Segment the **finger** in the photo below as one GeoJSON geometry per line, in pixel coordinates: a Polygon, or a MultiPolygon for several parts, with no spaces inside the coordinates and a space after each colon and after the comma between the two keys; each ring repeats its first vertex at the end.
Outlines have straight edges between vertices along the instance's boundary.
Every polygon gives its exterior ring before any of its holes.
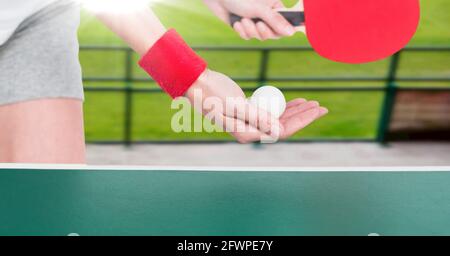
{"type": "Polygon", "coordinates": [[[281,119],[285,118],[288,114],[289,116],[291,112],[292,113],[293,110],[292,109],[296,108],[303,104],[307,103],[307,100],[302,98],[298,98],[293,100],[287,103],[285,111],[283,112],[281,117],[279,118],[281,119]]]}
{"type": "Polygon", "coordinates": [[[254,127],[251,126],[247,124],[241,120],[228,117],[224,117],[225,126],[225,130],[229,132],[233,137],[235,137],[238,142],[243,144],[248,143],[259,141],[264,137],[264,134],[254,127]]]}
{"type": "MultiPolygon", "coordinates": [[[[316,109],[316,108],[311,108],[307,110],[302,110],[298,111],[298,109],[296,112],[292,112],[290,115],[290,117],[282,117],[284,118],[279,120],[284,123],[294,116],[299,115],[300,115],[306,111],[310,111],[316,109]]],[[[317,107],[318,111],[319,109],[319,116],[316,118],[318,119],[328,114],[329,112],[330,111],[326,108],[322,107],[317,107]]]]}
{"type": "Polygon", "coordinates": [[[246,117],[246,121],[251,125],[255,127],[264,133],[272,137],[277,138],[279,137],[282,131],[282,127],[279,120],[271,115],[270,113],[253,105],[254,104],[247,103],[248,114],[246,117]]]}
{"type": "Polygon", "coordinates": [[[247,123],[254,127],[260,131],[274,137],[279,136],[281,133],[282,128],[279,120],[271,116],[270,113],[251,104],[244,98],[238,98],[227,101],[225,113],[226,117],[232,117],[238,119],[247,123]]]}
{"type": "Polygon", "coordinates": [[[311,109],[319,108],[320,104],[316,101],[310,101],[302,104],[299,104],[295,106],[290,108],[285,111],[280,119],[289,119],[290,117],[299,113],[307,111],[311,109]]]}
{"type": "Polygon", "coordinates": [[[299,105],[303,104],[307,102],[307,100],[303,98],[298,98],[288,102],[286,106],[286,109],[291,109],[289,108],[295,107],[299,105]]]}
{"type": "Polygon", "coordinates": [[[233,27],[236,32],[240,35],[240,37],[246,40],[249,40],[250,38],[246,33],[244,28],[241,22],[236,22],[233,27]]]}
{"type": "Polygon", "coordinates": [[[327,108],[321,107],[319,109],[320,114],[319,112],[319,118],[324,116],[329,113],[329,110],[327,108]]]}
{"type": "Polygon", "coordinates": [[[271,27],[276,34],[287,36],[291,36],[295,34],[296,33],[295,29],[281,14],[276,11],[270,9],[266,9],[262,11],[260,16],[269,27],[271,27]]]}
{"type": "Polygon", "coordinates": [[[255,38],[260,40],[262,39],[256,27],[255,23],[251,20],[247,18],[245,18],[241,20],[241,22],[246,33],[249,38],[255,38]]]}
{"type": "Polygon", "coordinates": [[[281,137],[281,132],[276,135],[277,136],[268,135],[262,132],[256,128],[252,126],[241,120],[233,118],[228,117],[224,117],[223,121],[224,129],[237,139],[238,142],[243,143],[259,142],[264,143],[274,143],[278,141],[281,137]]]}
{"type": "Polygon", "coordinates": [[[284,121],[284,132],[282,136],[280,136],[284,139],[287,138],[291,136],[300,130],[305,128],[305,127],[309,125],[317,119],[320,118],[320,109],[318,108],[314,108],[304,112],[300,112],[295,115],[292,116],[284,121]]]}
{"type": "Polygon", "coordinates": [[[258,31],[261,36],[262,40],[274,39],[278,39],[279,38],[266,24],[262,22],[258,22],[256,25],[258,31]]]}

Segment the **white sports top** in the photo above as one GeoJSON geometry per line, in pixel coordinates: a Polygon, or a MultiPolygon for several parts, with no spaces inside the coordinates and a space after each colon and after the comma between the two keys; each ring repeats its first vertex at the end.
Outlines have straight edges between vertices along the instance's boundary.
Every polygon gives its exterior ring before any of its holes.
{"type": "Polygon", "coordinates": [[[58,0],[0,0],[0,46],[7,41],[21,23],[27,18],[51,3],[58,0]]]}

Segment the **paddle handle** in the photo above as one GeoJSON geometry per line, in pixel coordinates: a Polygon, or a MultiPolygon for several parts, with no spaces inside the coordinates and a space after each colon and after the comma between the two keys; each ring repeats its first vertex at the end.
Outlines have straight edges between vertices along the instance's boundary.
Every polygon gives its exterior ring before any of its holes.
{"type": "MultiPolygon", "coordinates": [[[[305,17],[304,12],[296,11],[280,11],[279,13],[292,25],[295,27],[304,25],[305,21],[305,17]]],[[[231,13],[230,18],[230,23],[233,27],[235,23],[241,21],[242,17],[231,13]]],[[[253,18],[252,21],[256,23],[259,22],[263,22],[263,20],[259,18],[253,18]]]]}

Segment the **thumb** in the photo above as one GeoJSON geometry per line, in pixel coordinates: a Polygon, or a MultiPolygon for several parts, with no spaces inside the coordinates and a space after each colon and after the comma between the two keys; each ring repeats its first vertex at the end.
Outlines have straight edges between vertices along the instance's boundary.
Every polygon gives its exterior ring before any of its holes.
{"type": "Polygon", "coordinates": [[[228,24],[230,23],[229,12],[218,3],[219,2],[213,1],[214,2],[209,1],[205,1],[205,3],[208,7],[219,19],[228,24]]]}
{"type": "Polygon", "coordinates": [[[227,24],[231,23],[230,22],[230,15],[228,11],[223,8],[217,8],[215,11],[217,17],[221,20],[227,24]]]}

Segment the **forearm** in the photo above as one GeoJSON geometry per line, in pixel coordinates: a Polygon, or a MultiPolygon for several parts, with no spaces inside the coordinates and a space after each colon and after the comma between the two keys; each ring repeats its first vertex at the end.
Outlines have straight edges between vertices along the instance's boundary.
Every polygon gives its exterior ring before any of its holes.
{"type": "Polygon", "coordinates": [[[108,12],[94,13],[100,21],[101,21],[116,34],[121,38],[134,50],[142,57],[154,44],[158,39],[162,37],[167,30],[150,8],[146,8],[146,9],[123,13],[106,13],[108,12]]]}

